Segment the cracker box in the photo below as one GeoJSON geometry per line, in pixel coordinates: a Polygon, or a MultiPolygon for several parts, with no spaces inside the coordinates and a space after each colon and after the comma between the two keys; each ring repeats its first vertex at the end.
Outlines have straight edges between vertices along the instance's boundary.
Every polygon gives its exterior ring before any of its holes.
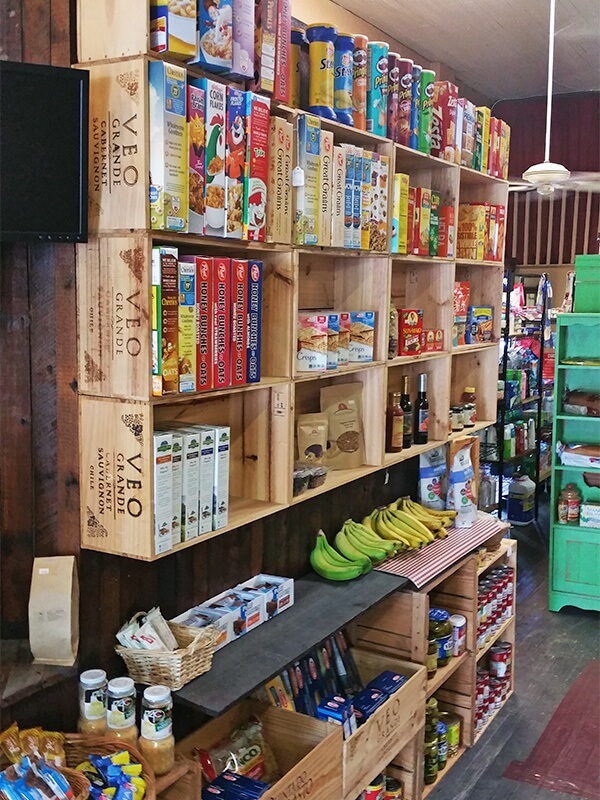
{"type": "Polygon", "coordinates": [[[212,531],[212,505],[214,470],[216,444],[213,429],[198,427],[198,433],[200,446],[199,459],[199,484],[198,497],[199,519],[199,536],[212,531]]]}
{"type": "Polygon", "coordinates": [[[454,135],[453,145],[454,149],[454,163],[460,164],[462,151],[462,137],[463,125],[464,107],[457,99],[456,108],[456,115],[454,135]]]}
{"type": "MultiPolygon", "coordinates": [[[[354,174],[353,197],[352,224],[352,245],[353,249],[360,249],[361,245],[361,214],[362,192],[363,158],[363,149],[356,146],[354,158],[354,174]]],[[[376,168],[372,165],[372,170],[376,168]]]]}
{"type": "Polygon", "coordinates": [[[328,314],[300,313],[298,317],[297,338],[296,369],[297,373],[308,372],[325,371],[327,367],[328,329],[328,314]]]}
{"type": "Polygon", "coordinates": [[[229,426],[201,426],[205,428],[210,428],[214,431],[215,441],[215,450],[213,480],[213,530],[217,530],[227,526],[228,522],[230,454],[231,438],[231,432],[229,426]]]}
{"type": "Polygon", "coordinates": [[[459,213],[457,243],[457,258],[480,261],[484,260],[484,252],[486,209],[485,204],[459,204],[459,213]]]}
{"type": "Polygon", "coordinates": [[[431,329],[424,329],[421,334],[421,353],[434,352],[435,350],[435,330],[431,329]]]}
{"type": "Polygon", "coordinates": [[[373,361],[374,355],[375,319],[375,312],[371,311],[363,311],[361,312],[350,312],[350,332],[349,355],[349,363],[369,362],[373,361]]]}
{"type": "Polygon", "coordinates": [[[162,374],[162,337],[161,330],[162,326],[161,319],[161,247],[156,246],[152,248],[151,264],[152,266],[152,282],[151,291],[152,313],[152,392],[154,396],[161,396],[163,383],[162,374]]]}
{"type": "Polygon", "coordinates": [[[247,104],[246,108],[247,128],[246,180],[245,193],[244,218],[244,237],[252,241],[264,241],[266,236],[266,217],[267,199],[269,130],[270,108],[270,100],[252,92],[246,92],[247,104]]]}
{"type": "Polygon", "coordinates": [[[233,39],[231,76],[244,80],[251,80],[254,75],[254,0],[233,0],[233,22],[232,31],[233,39]]]}
{"type": "Polygon", "coordinates": [[[320,212],[319,235],[318,243],[322,246],[330,246],[331,238],[332,216],[332,182],[333,160],[333,133],[321,130],[320,138],[321,162],[320,166],[321,170],[320,191],[320,212]]]}
{"type": "Polygon", "coordinates": [[[482,135],[482,144],[481,157],[478,169],[484,173],[488,172],[489,143],[490,139],[490,126],[491,112],[489,107],[482,106],[477,108],[477,117],[478,121],[481,125],[482,135]]]}
{"type": "Polygon", "coordinates": [[[292,125],[279,117],[271,117],[269,133],[269,176],[267,198],[267,227],[266,236],[268,242],[291,243],[291,177],[292,145],[292,125]]]}
{"type": "Polygon", "coordinates": [[[186,111],[186,69],[160,61],[152,61],[148,63],[149,91],[150,161],[150,224],[152,229],[186,232],[188,228],[188,200],[189,188],[186,111]]]}
{"type": "Polygon", "coordinates": [[[511,127],[504,121],[500,120],[501,128],[500,160],[500,177],[508,181],[510,148],[510,141],[511,127]]]}
{"type": "Polygon", "coordinates": [[[197,51],[196,21],[198,10],[196,0],[189,0],[185,3],[172,3],[167,0],[150,0],[150,50],[183,61],[195,58],[197,51]]]}
{"type": "Polygon", "coordinates": [[[161,300],[161,316],[160,320],[161,340],[162,394],[177,394],[179,382],[178,359],[178,317],[179,313],[178,282],[178,248],[160,247],[157,254],[160,260],[161,300]]]}
{"type": "Polygon", "coordinates": [[[205,0],[199,3],[197,55],[193,63],[198,63],[205,71],[217,73],[231,72],[233,64],[233,15],[232,0],[205,0]]]}
{"type": "Polygon", "coordinates": [[[349,312],[339,312],[338,355],[338,367],[347,366],[349,362],[350,332],[351,330],[351,320],[349,312]]]}
{"type": "Polygon", "coordinates": [[[439,217],[441,198],[439,193],[432,191],[431,196],[430,221],[429,232],[429,255],[435,258],[438,254],[439,240],[439,217]]]}
{"type": "Polygon", "coordinates": [[[197,256],[189,256],[185,255],[180,257],[179,262],[191,265],[195,271],[195,300],[196,312],[195,316],[196,328],[195,332],[196,354],[196,392],[212,388],[213,366],[212,332],[213,326],[213,308],[212,304],[213,292],[213,259],[197,256]]]}
{"type": "Polygon", "coordinates": [[[221,237],[225,235],[226,225],[225,159],[226,155],[226,86],[206,78],[202,78],[201,84],[205,92],[205,214],[204,222],[206,235],[221,237]]]}
{"type": "Polygon", "coordinates": [[[465,334],[465,344],[471,344],[485,342],[491,342],[493,339],[493,308],[489,306],[469,306],[465,334]]]}
{"type": "Polygon", "coordinates": [[[378,204],[377,223],[377,229],[371,229],[370,244],[371,249],[377,252],[386,252],[388,248],[388,218],[390,171],[390,166],[389,157],[382,155],[380,158],[379,166],[378,197],[374,200],[378,204]]]}
{"type": "Polygon", "coordinates": [[[421,335],[423,331],[423,311],[420,309],[398,309],[399,341],[398,356],[418,355],[421,351],[421,335]]]}
{"type": "Polygon", "coordinates": [[[226,157],[225,174],[226,196],[226,237],[241,239],[243,234],[244,192],[247,139],[246,133],[246,93],[232,86],[228,86],[226,93],[226,157]]]}
{"type": "Polygon", "coordinates": [[[261,375],[261,351],[262,329],[262,305],[263,283],[263,262],[251,260],[248,266],[248,308],[247,359],[247,383],[255,383],[260,381],[261,375]]]}
{"type": "Polygon", "coordinates": [[[362,186],[361,209],[361,249],[368,250],[370,246],[371,212],[372,193],[373,189],[372,184],[372,152],[365,150],[363,153],[362,186]]]}
{"type": "Polygon", "coordinates": [[[232,312],[231,351],[231,385],[242,385],[246,383],[247,372],[248,296],[248,273],[249,269],[247,260],[232,259],[231,266],[232,312]]]}
{"type": "Polygon", "coordinates": [[[300,245],[316,245],[319,238],[320,208],[320,137],[321,129],[319,117],[300,113],[297,120],[297,133],[298,165],[302,171],[303,177],[303,186],[297,187],[294,194],[295,204],[295,211],[294,215],[295,225],[294,243],[300,245]]]}
{"type": "Polygon", "coordinates": [[[411,255],[414,251],[414,237],[416,198],[416,188],[409,186],[408,195],[407,218],[407,253],[411,255]]]}
{"type": "Polygon", "coordinates": [[[353,248],[353,208],[354,186],[355,160],[355,148],[350,145],[344,145],[345,159],[345,176],[344,209],[344,248],[353,248]]]}
{"type": "Polygon", "coordinates": [[[454,206],[443,205],[445,206],[440,206],[439,219],[438,246],[438,257],[453,258],[455,251],[455,219],[454,206]]]}
{"type": "Polygon", "coordinates": [[[419,235],[418,254],[421,256],[429,256],[429,245],[431,210],[431,193],[429,189],[421,189],[420,196],[419,229],[419,235]]]}
{"type": "Polygon", "coordinates": [[[294,605],[294,579],[260,573],[236,588],[248,594],[252,593],[261,597],[263,605],[263,617],[265,621],[290,608],[294,605]]]}
{"type": "Polygon", "coordinates": [[[213,272],[213,389],[227,388],[231,382],[230,344],[231,324],[231,288],[230,259],[215,256],[213,272]]]}
{"type": "Polygon", "coordinates": [[[581,503],[580,514],[580,526],[588,528],[600,528],[600,504],[588,502],[581,503]]]}
{"type": "Polygon", "coordinates": [[[233,627],[231,613],[224,609],[210,609],[207,605],[203,605],[192,608],[171,620],[172,622],[190,627],[201,628],[211,625],[217,630],[217,640],[214,646],[214,651],[217,651],[233,640],[233,627]]]}
{"type": "Polygon", "coordinates": [[[497,249],[497,230],[496,209],[495,205],[486,204],[486,224],[484,250],[484,260],[495,260],[497,249]]]}
{"type": "Polygon", "coordinates": [[[503,205],[495,205],[496,213],[496,243],[495,260],[502,261],[504,256],[505,236],[505,227],[506,207],[503,205]]]}
{"type": "Polygon", "coordinates": [[[291,41],[292,9],[291,0],[278,0],[277,17],[276,51],[275,58],[275,77],[273,93],[273,98],[277,101],[289,105],[290,101],[291,41]]]}
{"type": "Polygon", "coordinates": [[[434,86],[431,135],[431,155],[438,157],[450,162],[454,162],[454,148],[456,117],[456,107],[458,99],[458,86],[448,81],[435,81],[434,86]]]}
{"type": "Polygon", "coordinates": [[[183,465],[182,484],[182,507],[181,530],[181,541],[188,541],[198,537],[199,533],[199,488],[200,466],[200,430],[196,427],[181,427],[176,430],[183,438],[183,444],[182,461],[183,465]]]}
{"type": "Polygon", "coordinates": [[[172,521],[172,545],[175,546],[181,542],[182,491],[183,473],[183,439],[182,435],[176,432],[172,432],[172,521]]]}
{"type": "Polygon", "coordinates": [[[464,98],[460,98],[458,102],[462,106],[463,114],[462,146],[461,151],[461,165],[472,167],[475,147],[475,140],[477,117],[477,112],[474,103],[464,98]]]}
{"type": "Polygon", "coordinates": [[[187,117],[189,162],[188,160],[189,176],[189,218],[188,229],[190,233],[204,235],[205,184],[205,89],[191,82],[187,85],[187,117]]]}
{"type": "Polygon", "coordinates": [[[454,283],[453,298],[453,316],[455,320],[464,321],[466,322],[470,297],[470,281],[460,281],[454,283]]]}
{"type": "Polygon", "coordinates": [[[333,171],[332,212],[332,222],[331,247],[344,247],[344,212],[345,190],[345,155],[342,147],[334,146],[333,171]]]}
{"type": "Polygon", "coordinates": [[[172,437],[169,433],[161,432],[153,432],[153,483],[154,505],[154,551],[157,555],[170,551],[172,546],[172,437]]]}
{"type": "Polygon", "coordinates": [[[178,264],[179,278],[179,297],[178,320],[179,324],[178,347],[179,393],[196,392],[197,353],[196,346],[196,311],[195,264],[181,261],[178,264]]]}

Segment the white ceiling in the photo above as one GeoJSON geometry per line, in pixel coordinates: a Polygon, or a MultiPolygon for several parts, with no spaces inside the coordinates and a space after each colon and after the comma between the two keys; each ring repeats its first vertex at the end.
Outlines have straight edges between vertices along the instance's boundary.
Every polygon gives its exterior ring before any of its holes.
{"type": "MultiPolygon", "coordinates": [[[[441,62],[453,71],[458,82],[467,84],[493,100],[546,94],[549,15],[549,0],[335,0],[338,4],[370,22],[433,62],[441,62]]],[[[555,93],[600,90],[600,0],[557,0],[556,21],[554,88],[555,93]]]]}

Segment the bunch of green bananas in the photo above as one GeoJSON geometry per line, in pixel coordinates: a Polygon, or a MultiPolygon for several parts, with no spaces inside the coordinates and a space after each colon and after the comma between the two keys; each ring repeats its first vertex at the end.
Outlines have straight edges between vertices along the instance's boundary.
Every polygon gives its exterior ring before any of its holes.
{"type": "Polygon", "coordinates": [[[355,558],[350,558],[343,555],[329,544],[324,532],[320,530],[317,535],[316,544],[310,555],[310,563],[315,572],[322,577],[329,580],[340,581],[351,580],[368,571],[372,568],[371,560],[360,554],[355,558]]]}

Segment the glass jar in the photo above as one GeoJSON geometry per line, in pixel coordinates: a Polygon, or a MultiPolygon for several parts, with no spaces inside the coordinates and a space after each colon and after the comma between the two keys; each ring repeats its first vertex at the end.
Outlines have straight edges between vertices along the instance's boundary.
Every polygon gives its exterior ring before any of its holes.
{"type": "Polygon", "coordinates": [[[477,420],[476,409],[476,405],[473,403],[467,403],[463,405],[463,423],[465,428],[470,428],[475,426],[477,420]]]}
{"type": "Polygon", "coordinates": [[[136,724],[136,692],[133,679],[126,677],[112,679],[108,682],[107,695],[107,737],[115,739],[119,739],[136,748],[139,734],[136,724]]]}
{"type": "Polygon", "coordinates": [[[78,731],[83,734],[98,736],[104,736],[106,732],[107,682],[106,671],[99,669],[86,670],[80,674],[79,689],[79,708],[78,731]]]}
{"type": "Polygon", "coordinates": [[[438,721],[438,771],[443,770],[447,764],[448,752],[447,729],[445,722],[440,718],[438,721]]]}
{"type": "Polygon", "coordinates": [[[429,614],[429,638],[435,638],[438,646],[438,653],[437,658],[438,668],[447,665],[452,655],[452,626],[449,613],[443,609],[439,608],[431,608],[429,614]]]}
{"type": "Polygon", "coordinates": [[[172,731],[172,701],[170,688],[158,685],[147,687],[144,691],[142,702],[141,735],[139,742],[140,751],[150,764],[156,775],[162,775],[168,772],[173,768],[175,755],[175,742],[172,731]]]}
{"type": "Polygon", "coordinates": [[[439,716],[438,702],[435,697],[431,697],[426,701],[425,716],[425,741],[437,740],[437,728],[439,716]]]}
{"type": "Polygon", "coordinates": [[[437,641],[435,638],[431,638],[428,640],[427,663],[427,674],[428,678],[432,677],[436,673],[437,669],[437,658],[438,650],[437,641]]]}
{"type": "Polygon", "coordinates": [[[452,421],[451,428],[453,432],[463,431],[464,426],[463,411],[463,407],[459,405],[451,407],[451,417],[452,421]]]}
{"type": "Polygon", "coordinates": [[[438,771],[438,743],[437,738],[433,741],[425,743],[424,754],[424,781],[425,785],[430,785],[436,782],[438,771]]]}
{"type": "Polygon", "coordinates": [[[468,403],[475,404],[476,400],[475,387],[471,386],[466,386],[462,394],[461,399],[462,404],[468,403]]]}
{"type": "Polygon", "coordinates": [[[401,452],[403,448],[404,428],[404,413],[401,405],[402,393],[398,392],[394,392],[390,396],[389,402],[386,413],[386,452],[391,453],[401,452]]]}

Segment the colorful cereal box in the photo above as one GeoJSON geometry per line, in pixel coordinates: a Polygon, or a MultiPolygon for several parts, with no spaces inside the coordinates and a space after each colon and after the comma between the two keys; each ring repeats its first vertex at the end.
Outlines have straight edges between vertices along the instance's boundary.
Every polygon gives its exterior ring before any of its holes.
{"type": "Polygon", "coordinates": [[[245,199],[244,212],[244,237],[252,241],[264,241],[266,234],[266,217],[267,197],[270,100],[252,92],[246,92],[247,142],[245,199]]]}
{"type": "Polygon", "coordinates": [[[179,385],[178,376],[178,311],[179,307],[178,296],[178,248],[159,247],[161,290],[161,315],[160,324],[162,347],[161,357],[162,373],[162,394],[177,394],[179,385]]]}
{"type": "Polygon", "coordinates": [[[350,333],[349,356],[349,363],[369,362],[373,361],[374,353],[375,321],[375,312],[371,311],[362,311],[360,312],[350,312],[350,333]]]}
{"type": "Polygon", "coordinates": [[[362,191],[363,150],[362,148],[356,146],[354,158],[354,175],[353,198],[352,225],[352,247],[355,249],[360,249],[361,243],[361,213],[362,191]]]}
{"type": "Polygon", "coordinates": [[[197,5],[196,0],[190,0],[186,3],[170,3],[166,0],[150,0],[150,47],[152,51],[181,60],[185,61],[196,57],[197,40],[196,29],[197,5]]]}
{"type": "Polygon", "coordinates": [[[477,112],[474,103],[464,98],[458,98],[463,111],[463,128],[462,132],[461,165],[472,167],[474,155],[476,134],[477,112]]]}
{"type": "Polygon", "coordinates": [[[501,156],[502,138],[502,120],[495,118],[495,126],[494,133],[495,131],[494,150],[494,170],[493,175],[498,178],[502,178],[501,156]]]}
{"type": "Polygon", "coordinates": [[[361,249],[368,250],[370,246],[371,212],[372,190],[372,152],[366,150],[363,152],[362,185],[361,212],[361,249]]]}
{"type": "Polygon", "coordinates": [[[289,104],[290,98],[291,44],[291,0],[279,0],[278,5],[275,65],[275,77],[273,95],[274,99],[285,104],[289,104]]]}
{"type": "Polygon", "coordinates": [[[248,264],[247,260],[231,259],[231,288],[232,292],[231,305],[232,310],[231,349],[231,385],[242,385],[246,383],[247,371],[248,297],[248,264]]]}
{"type": "Polygon", "coordinates": [[[496,207],[486,203],[486,222],[484,244],[484,260],[494,260],[497,246],[496,211],[496,207]]]}
{"type": "Polygon", "coordinates": [[[416,201],[416,187],[409,187],[408,198],[407,225],[407,254],[414,254],[414,231],[415,227],[416,201]]]}
{"type": "Polygon", "coordinates": [[[366,108],[367,104],[367,64],[368,60],[367,47],[368,38],[364,35],[360,34],[354,36],[352,102],[354,127],[360,130],[367,130],[366,108]]]}
{"type": "Polygon", "coordinates": [[[294,243],[301,245],[316,245],[319,237],[320,209],[320,135],[321,131],[320,120],[317,116],[305,114],[299,114],[297,120],[298,164],[303,174],[303,186],[298,186],[294,192],[295,206],[294,220],[295,224],[294,243]]]}
{"type": "Polygon", "coordinates": [[[160,61],[153,61],[148,64],[149,84],[150,155],[150,228],[185,232],[188,228],[188,197],[189,191],[186,110],[186,69],[160,61]]]}
{"type": "Polygon", "coordinates": [[[246,132],[246,93],[232,86],[228,86],[226,94],[226,155],[225,174],[226,196],[226,236],[230,238],[243,238],[244,188],[247,141],[246,132]]]}
{"type": "Polygon", "coordinates": [[[431,132],[433,101],[435,74],[434,70],[423,69],[421,73],[421,84],[420,89],[421,105],[419,119],[418,150],[429,155],[431,147],[431,132]]]}
{"type": "Polygon", "coordinates": [[[347,366],[349,362],[350,332],[351,330],[351,321],[349,312],[339,312],[338,355],[338,367],[347,366]]]}
{"type": "Polygon", "coordinates": [[[230,262],[228,258],[214,257],[213,278],[213,389],[225,388],[231,384],[230,342],[231,324],[231,285],[230,262]]]}
{"type": "Polygon", "coordinates": [[[489,144],[490,136],[490,126],[491,112],[489,108],[484,106],[477,107],[477,113],[478,121],[480,121],[482,130],[482,150],[480,171],[487,173],[488,171],[489,144]]]}
{"type": "Polygon", "coordinates": [[[369,245],[372,249],[377,237],[377,232],[378,228],[380,207],[379,202],[379,188],[381,164],[381,156],[374,151],[371,156],[371,183],[370,204],[369,245]]]}
{"type": "Polygon", "coordinates": [[[388,59],[389,45],[384,42],[368,41],[367,46],[367,105],[366,109],[367,125],[367,131],[380,136],[386,136],[387,122],[388,80],[388,59]]]}
{"type": "Polygon", "coordinates": [[[189,159],[188,163],[189,171],[189,220],[188,229],[190,233],[204,235],[205,185],[205,92],[203,88],[193,83],[188,83],[187,90],[187,118],[189,159]]]}
{"type": "Polygon", "coordinates": [[[421,336],[423,329],[423,311],[420,309],[398,309],[399,337],[399,343],[398,352],[399,356],[416,355],[421,352],[421,336]]]}
{"type": "Polygon", "coordinates": [[[457,258],[462,259],[470,259],[480,261],[484,259],[485,226],[486,220],[486,209],[485,204],[459,204],[459,211],[457,245],[457,258]]]}
{"type": "Polygon", "coordinates": [[[322,246],[330,246],[331,238],[332,214],[332,182],[333,160],[333,133],[322,130],[320,139],[321,161],[320,167],[321,171],[320,190],[321,194],[320,199],[320,218],[318,243],[322,246]]]}
{"type": "Polygon", "coordinates": [[[458,86],[448,81],[435,81],[434,88],[432,114],[431,143],[431,154],[450,162],[454,162],[454,148],[456,117],[456,107],[458,99],[458,86]]]}
{"type": "Polygon", "coordinates": [[[233,25],[232,30],[233,36],[232,63],[231,76],[250,81],[254,75],[254,0],[233,0],[233,25]]]}
{"type": "Polygon", "coordinates": [[[197,328],[196,335],[197,357],[197,391],[212,388],[213,368],[213,258],[189,257],[194,258],[196,267],[196,316],[197,328]]]}
{"type": "Polygon", "coordinates": [[[414,63],[412,69],[411,92],[411,104],[409,146],[414,149],[418,149],[420,112],[421,106],[421,98],[420,94],[421,88],[421,77],[422,67],[414,63]]]}
{"type": "Polygon", "coordinates": [[[400,54],[391,52],[388,55],[388,95],[387,118],[387,137],[393,141],[398,141],[398,126],[400,78],[400,68],[399,70],[400,54]]]}
{"type": "Polygon", "coordinates": [[[473,156],[473,169],[481,171],[483,148],[483,116],[479,108],[476,108],[475,142],[473,156]]]}
{"type": "Polygon", "coordinates": [[[490,342],[493,338],[493,308],[489,306],[468,306],[467,323],[465,333],[465,344],[473,344],[483,342],[490,342]]]}
{"type": "Polygon", "coordinates": [[[259,382],[261,377],[261,351],[262,329],[262,304],[263,282],[263,262],[251,260],[248,265],[248,307],[247,358],[247,383],[254,383],[259,382]]]}
{"type": "Polygon", "coordinates": [[[183,435],[172,431],[172,462],[171,466],[172,478],[172,542],[173,546],[181,542],[182,493],[183,473],[183,435]]]}
{"type": "Polygon", "coordinates": [[[296,369],[298,373],[306,372],[325,371],[327,367],[328,325],[328,313],[300,313],[298,317],[296,363],[296,369]]]}
{"type": "Polygon", "coordinates": [[[152,286],[151,290],[152,314],[152,392],[154,396],[161,396],[163,380],[162,377],[162,361],[161,308],[161,248],[157,246],[152,248],[151,264],[152,266],[152,286]]]}
{"type": "Polygon", "coordinates": [[[345,188],[345,155],[342,147],[334,146],[333,171],[332,218],[331,247],[344,247],[344,210],[345,188]]]}
{"type": "Polygon", "coordinates": [[[409,178],[408,174],[398,173],[394,175],[394,189],[393,212],[391,250],[392,253],[406,254],[408,243],[408,215],[409,193],[409,178]]]}
{"type": "Polygon", "coordinates": [[[269,133],[269,177],[267,197],[267,242],[291,243],[291,182],[292,142],[293,128],[291,124],[278,117],[271,117],[269,133]]]}
{"type": "Polygon", "coordinates": [[[153,490],[154,500],[154,554],[158,555],[171,550],[172,544],[172,435],[162,432],[153,432],[153,490]]]}
{"type": "Polygon", "coordinates": [[[226,139],[226,90],[225,86],[212,80],[204,78],[200,81],[205,93],[205,197],[204,218],[205,234],[213,236],[224,236],[226,231],[226,193],[225,189],[226,139]]]}
{"type": "Polygon", "coordinates": [[[454,206],[448,205],[440,206],[439,221],[438,246],[438,257],[453,258],[455,253],[455,219],[454,206]]]}
{"type": "Polygon", "coordinates": [[[355,148],[350,145],[343,145],[345,156],[345,189],[344,212],[344,247],[349,248],[353,248],[353,209],[354,187],[355,165],[355,148]]]}
{"type": "Polygon", "coordinates": [[[399,76],[398,81],[399,85],[398,106],[397,142],[405,146],[409,146],[410,130],[412,87],[412,80],[413,60],[402,58],[398,60],[398,66],[399,76]]]}
{"type": "Polygon", "coordinates": [[[506,209],[504,205],[495,205],[496,213],[496,226],[497,230],[496,239],[496,245],[495,260],[502,261],[504,256],[505,236],[505,225],[506,209]]]}
{"type": "Polygon", "coordinates": [[[379,209],[377,223],[377,231],[371,230],[371,239],[370,243],[371,249],[377,252],[386,252],[388,248],[388,240],[387,242],[388,228],[389,194],[390,172],[390,162],[388,156],[382,155],[380,158],[379,183],[378,196],[379,209]]]}
{"type": "MultiPolygon", "coordinates": [[[[418,237],[418,255],[425,256],[429,255],[429,234],[431,206],[431,193],[429,189],[424,188],[420,190],[420,203],[418,237]]],[[[416,191],[419,195],[419,190],[416,191]]]]}
{"type": "Polygon", "coordinates": [[[284,138],[283,161],[284,166],[283,173],[283,227],[282,238],[285,243],[290,243],[292,239],[293,213],[292,183],[294,147],[294,133],[292,123],[286,122],[284,129],[285,138],[284,138]]]}
{"type": "Polygon", "coordinates": [[[499,177],[499,151],[500,145],[501,121],[492,116],[490,119],[490,136],[488,158],[488,174],[494,177],[499,177]]]}
{"type": "Polygon", "coordinates": [[[202,0],[199,5],[198,24],[198,49],[197,56],[194,62],[199,64],[207,71],[217,73],[231,72],[233,63],[233,15],[232,0],[202,0]]]}
{"type": "Polygon", "coordinates": [[[429,255],[434,257],[438,255],[439,237],[439,215],[441,200],[440,194],[436,192],[432,191],[431,196],[430,220],[429,231],[429,255]]]}
{"type": "Polygon", "coordinates": [[[454,283],[453,296],[453,317],[455,321],[464,321],[466,322],[469,304],[471,287],[469,281],[458,281],[454,283]]]}
{"type": "Polygon", "coordinates": [[[195,264],[181,261],[178,263],[179,279],[179,302],[178,315],[179,325],[178,348],[179,393],[196,392],[196,313],[195,264]]]}
{"type": "Polygon", "coordinates": [[[509,125],[502,120],[500,121],[501,127],[500,160],[500,172],[499,176],[505,180],[508,180],[509,168],[510,142],[510,136],[511,130],[509,125]]]}
{"type": "Polygon", "coordinates": [[[464,107],[457,99],[456,110],[456,119],[453,144],[454,150],[454,163],[460,164],[462,152],[462,138],[464,111],[464,107]]]}

